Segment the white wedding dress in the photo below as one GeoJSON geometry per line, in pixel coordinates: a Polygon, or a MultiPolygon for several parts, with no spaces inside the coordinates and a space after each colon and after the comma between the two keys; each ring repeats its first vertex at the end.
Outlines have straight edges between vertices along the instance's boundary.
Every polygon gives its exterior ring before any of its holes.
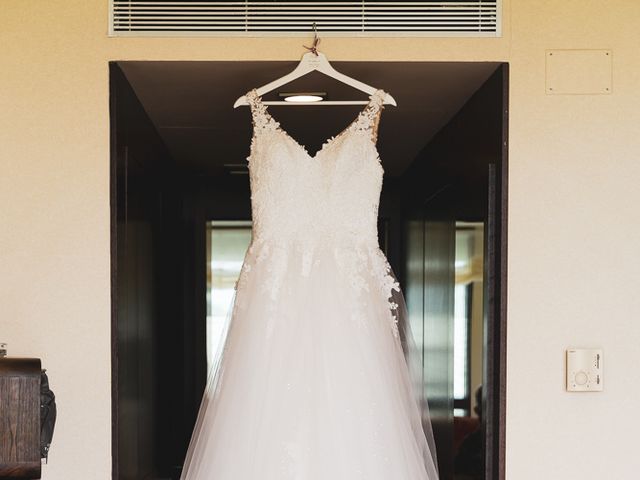
{"type": "Polygon", "coordinates": [[[220,352],[211,370],[180,480],[434,480],[438,478],[434,441],[426,402],[420,400],[423,389],[421,371],[412,369],[405,356],[413,343],[402,315],[405,307],[401,290],[378,243],[377,220],[383,173],[376,145],[378,116],[383,107],[384,90],[377,90],[355,120],[342,132],[326,141],[314,156],[280,127],[254,89],[247,94],[253,117],[253,134],[248,162],[251,188],[253,235],[241,271],[220,352]]]}

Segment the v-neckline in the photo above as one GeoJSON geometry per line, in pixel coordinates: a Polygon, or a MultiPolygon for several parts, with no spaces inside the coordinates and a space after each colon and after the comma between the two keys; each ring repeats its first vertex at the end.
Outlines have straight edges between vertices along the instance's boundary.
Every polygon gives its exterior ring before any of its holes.
{"type": "Polygon", "coordinates": [[[372,106],[375,96],[380,93],[383,89],[378,89],[373,93],[369,95],[369,99],[362,110],[358,113],[352,122],[340,132],[325,140],[319,149],[312,155],[311,155],[306,146],[294,138],[281,126],[280,122],[273,117],[269,110],[267,105],[263,102],[262,96],[257,94],[257,91],[254,87],[253,91],[255,100],[262,106],[263,114],[270,118],[276,125],[276,129],[287,138],[306,155],[309,159],[314,160],[335,141],[347,133],[367,110],[372,106]]]}

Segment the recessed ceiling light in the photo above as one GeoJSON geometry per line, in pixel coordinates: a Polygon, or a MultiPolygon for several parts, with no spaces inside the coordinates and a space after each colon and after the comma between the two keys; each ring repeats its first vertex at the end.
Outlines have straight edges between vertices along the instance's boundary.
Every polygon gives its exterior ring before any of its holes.
{"type": "Polygon", "coordinates": [[[286,102],[298,103],[309,102],[319,102],[323,101],[326,94],[325,92],[300,92],[298,93],[280,93],[279,96],[284,98],[286,102]]]}

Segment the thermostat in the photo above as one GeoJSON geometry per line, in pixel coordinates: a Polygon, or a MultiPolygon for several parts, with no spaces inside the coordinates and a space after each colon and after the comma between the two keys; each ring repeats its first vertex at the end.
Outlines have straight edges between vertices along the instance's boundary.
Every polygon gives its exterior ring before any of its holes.
{"type": "Polygon", "coordinates": [[[603,391],[603,354],[601,349],[568,349],[566,353],[566,385],[567,391],[577,391],[581,392],[596,391],[603,391]]]}

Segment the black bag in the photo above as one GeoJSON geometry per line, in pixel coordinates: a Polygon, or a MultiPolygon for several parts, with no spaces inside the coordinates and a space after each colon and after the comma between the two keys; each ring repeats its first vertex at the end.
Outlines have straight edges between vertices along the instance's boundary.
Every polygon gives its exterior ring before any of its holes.
{"type": "Polygon", "coordinates": [[[48,459],[48,454],[53,434],[57,413],[55,398],[54,394],[50,389],[46,370],[42,368],[41,375],[40,410],[41,435],[40,436],[40,448],[41,458],[48,459]]]}

